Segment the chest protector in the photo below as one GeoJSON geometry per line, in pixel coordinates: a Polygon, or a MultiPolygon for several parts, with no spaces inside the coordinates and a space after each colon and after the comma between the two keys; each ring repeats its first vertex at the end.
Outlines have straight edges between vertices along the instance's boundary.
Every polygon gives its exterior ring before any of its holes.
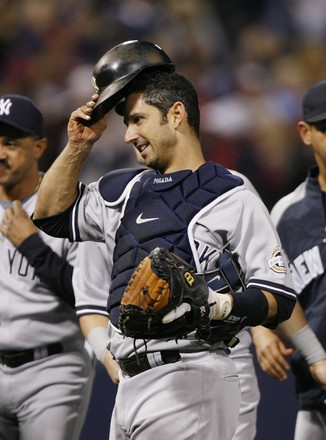
{"type": "MultiPolygon", "coordinates": [[[[195,172],[187,170],[161,175],[152,170],[139,175],[139,179],[135,181],[125,202],[124,209],[120,225],[116,232],[113,260],[112,281],[108,302],[108,310],[112,324],[117,327],[118,321],[120,301],[130,278],[135,269],[143,258],[149,254],[155,247],[163,247],[178,255],[190,264],[195,265],[187,231],[189,223],[197,213],[221,195],[244,183],[242,179],[233,175],[222,166],[207,162],[195,172]]],[[[128,174],[110,173],[101,180],[100,189],[101,195],[109,204],[113,204],[113,192],[116,201],[122,193],[127,183],[138,173],[143,170],[133,170],[128,174]]]]}

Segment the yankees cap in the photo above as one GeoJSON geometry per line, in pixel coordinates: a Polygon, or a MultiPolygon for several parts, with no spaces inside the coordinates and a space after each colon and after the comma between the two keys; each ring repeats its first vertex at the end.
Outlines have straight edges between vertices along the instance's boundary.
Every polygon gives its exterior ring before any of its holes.
{"type": "Polygon", "coordinates": [[[25,134],[38,135],[36,136],[44,137],[44,123],[42,114],[35,105],[31,99],[21,95],[14,95],[6,95],[0,96],[0,123],[3,123],[13,127],[19,130],[25,134]]]}
{"type": "Polygon", "coordinates": [[[303,119],[308,123],[316,123],[321,121],[326,120],[326,79],[310,86],[307,90],[303,96],[302,103],[303,119]]]}

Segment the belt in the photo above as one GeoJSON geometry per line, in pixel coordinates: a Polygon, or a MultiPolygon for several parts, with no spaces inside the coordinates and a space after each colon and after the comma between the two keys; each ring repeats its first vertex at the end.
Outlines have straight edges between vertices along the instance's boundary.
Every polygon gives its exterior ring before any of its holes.
{"type": "Polygon", "coordinates": [[[177,362],[181,360],[180,352],[176,350],[165,350],[165,351],[142,353],[138,354],[129,358],[124,358],[119,360],[118,363],[120,367],[123,374],[127,376],[132,377],[145,371],[155,367],[163,365],[177,362]]]}
{"type": "Polygon", "coordinates": [[[0,351],[0,363],[7,366],[11,368],[15,368],[27,363],[47,357],[56,354],[63,353],[63,347],[59,342],[51,344],[33,349],[31,349],[20,351],[0,351]]]}

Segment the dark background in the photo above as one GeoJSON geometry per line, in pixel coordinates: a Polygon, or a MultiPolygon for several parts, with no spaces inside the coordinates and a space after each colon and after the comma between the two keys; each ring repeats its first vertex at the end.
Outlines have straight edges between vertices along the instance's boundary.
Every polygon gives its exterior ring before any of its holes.
{"type": "MultiPolygon", "coordinates": [[[[201,108],[202,143],[206,158],[246,174],[259,192],[269,209],[278,199],[292,190],[303,180],[312,160],[311,151],[301,143],[296,131],[296,124],[301,116],[301,98],[304,91],[310,84],[326,78],[326,2],[318,0],[223,0],[64,0],[0,0],[0,94],[16,93],[31,96],[44,114],[49,147],[41,162],[42,169],[46,170],[65,144],[67,120],[73,110],[87,102],[93,92],[92,73],[95,64],[105,52],[123,41],[135,39],[149,40],[161,46],[175,63],[178,71],[188,77],[197,89],[201,108]]],[[[95,147],[81,177],[86,183],[113,169],[135,165],[132,148],[124,144],[122,119],[111,115],[109,128],[95,147]]]]}

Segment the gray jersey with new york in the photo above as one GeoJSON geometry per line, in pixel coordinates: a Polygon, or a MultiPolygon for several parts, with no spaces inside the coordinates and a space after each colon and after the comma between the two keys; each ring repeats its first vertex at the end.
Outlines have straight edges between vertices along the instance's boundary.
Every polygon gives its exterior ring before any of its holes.
{"type": "MultiPolygon", "coordinates": [[[[83,339],[74,309],[65,302],[35,275],[35,271],[26,258],[6,238],[0,237],[0,288],[1,292],[0,323],[1,327],[0,336],[0,350],[22,350],[41,346],[56,342],[64,342],[70,340],[78,341],[78,346],[83,346],[83,339]]],[[[76,245],[66,240],[54,238],[40,232],[45,243],[50,246],[55,253],[62,257],[69,263],[73,264],[76,254],[76,245]]],[[[23,207],[29,215],[32,215],[36,199],[36,193],[29,198],[22,202],[23,207]]],[[[9,206],[7,202],[0,201],[0,218],[2,217],[5,209],[9,206]]],[[[59,277],[60,273],[55,275],[59,277]]]]}

